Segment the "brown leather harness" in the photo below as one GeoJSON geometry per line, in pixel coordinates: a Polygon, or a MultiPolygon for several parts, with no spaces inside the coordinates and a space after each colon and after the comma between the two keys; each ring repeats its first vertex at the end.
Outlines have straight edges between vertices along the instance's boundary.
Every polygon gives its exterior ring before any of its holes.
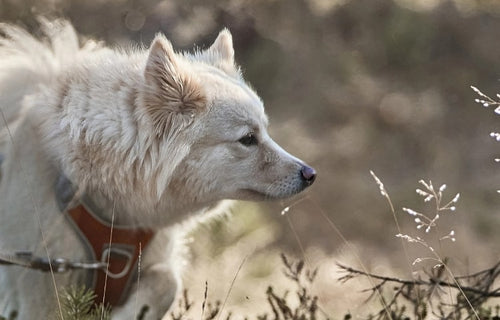
{"type": "Polygon", "coordinates": [[[134,280],[138,265],[138,261],[142,251],[147,246],[154,234],[154,232],[150,230],[126,228],[117,226],[112,226],[95,215],[92,210],[83,204],[80,204],[75,207],[67,211],[79,233],[87,244],[94,259],[107,264],[107,270],[96,270],[94,276],[93,286],[96,296],[95,302],[108,304],[112,306],[116,306],[123,303],[134,280]]]}
{"type": "MultiPolygon", "coordinates": [[[[62,258],[54,258],[38,257],[29,251],[17,251],[12,255],[0,255],[0,265],[15,265],[45,272],[61,273],[77,269],[93,270],[94,274],[92,278],[92,286],[96,295],[95,302],[113,306],[117,306],[124,303],[138,270],[141,254],[150,242],[155,233],[151,230],[125,227],[121,226],[114,226],[103,220],[95,213],[95,207],[90,200],[85,198],[75,206],[70,206],[75,193],[72,184],[62,173],[58,178],[54,187],[56,202],[60,209],[67,217],[88,248],[88,252],[92,257],[93,261],[89,262],[73,261],[62,258]]],[[[3,159],[0,154],[0,165],[3,159]]]]}
{"type": "MultiPolygon", "coordinates": [[[[125,302],[125,298],[133,283],[138,266],[141,253],[146,247],[154,235],[153,230],[116,226],[100,219],[96,213],[97,209],[90,199],[83,196],[81,201],[75,206],[71,205],[75,193],[72,183],[65,175],[61,174],[56,181],[55,190],[56,201],[61,211],[67,215],[76,232],[80,235],[94,261],[101,267],[92,269],[94,273],[91,285],[96,295],[95,302],[108,304],[114,307],[125,302]]],[[[63,270],[67,270],[67,264],[60,264],[63,270]]]]}

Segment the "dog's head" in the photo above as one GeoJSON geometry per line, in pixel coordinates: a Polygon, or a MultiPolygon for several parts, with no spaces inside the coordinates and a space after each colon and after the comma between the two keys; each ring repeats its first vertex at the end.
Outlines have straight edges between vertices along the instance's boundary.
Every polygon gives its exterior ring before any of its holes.
{"type": "Polygon", "coordinates": [[[316,176],[315,170],[284,150],[270,138],[267,132],[268,122],[261,99],[246,83],[234,61],[234,53],[231,34],[228,30],[223,30],[209,49],[191,54],[181,54],[174,52],[171,43],[161,34],[154,39],[149,51],[144,73],[145,79],[140,117],[152,125],[156,138],[160,140],[166,159],[164,171],[157,175],[156,189],[159,197],[166,189],[187,200],[202,203],[223,199],[261,200],[285,198],[300,192],[313,183],[316,176]]]}

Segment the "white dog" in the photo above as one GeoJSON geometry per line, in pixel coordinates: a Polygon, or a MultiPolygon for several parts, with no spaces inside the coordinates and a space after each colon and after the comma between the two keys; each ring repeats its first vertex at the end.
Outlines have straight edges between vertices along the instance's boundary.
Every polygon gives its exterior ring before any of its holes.
{"type": "MultiPolygon", "coordinates": [[[[105,48],[90,40],[81,45],[72,26],[64,21],[42,21],[43,39],[35,38],[19,27],[5,24],[0,25],[0,124],[0,152],[3,156],[0,185],[0,258],[21,251],[30,251],[35,257],[62,258],[77,261],[100,261],[100,270],[73,269],[63,273],[56,273],[61,266],[53,261],[51,273],[15,265],[0,267],[0,314],[7,315],[16,309],[19,319],[45,319],[57,312],[57,300],[60,290],[74,284],[87,284],[96,288],[99,275],[104,276],[106,292],[97,292],[99,297],[114,304],[113,319],[132,319],[142,306],[147,305],[146,319],[160,319],[169,308],[180,287],[179,276],[183,262],[178,255],[181,245],[182,222],[194,216],[206,215],[221,199],[264,200],[286,198],[303,190],[315,180],[315,170],[279,147],[267,134],[268,123],[261,100],[245,82],[235,62],[231,33],[224,29],[207,50],[190,53],[176,53],[164,35],[157,35],[148,50],[129,52],[105,48]],[[122,259],[122,265],[113,271],[103,269],[101,265],[122,259]],[[140,282],[134,272],[140,259],[140,282]],[[119,285],[114,282],[121,277],[129,279],[119,285]],[[91,234],[104,230],[95,240],[91,234]]],[[[13,264],[23,259],[34,268],[33,257],[11,256],[13,264]]]]}

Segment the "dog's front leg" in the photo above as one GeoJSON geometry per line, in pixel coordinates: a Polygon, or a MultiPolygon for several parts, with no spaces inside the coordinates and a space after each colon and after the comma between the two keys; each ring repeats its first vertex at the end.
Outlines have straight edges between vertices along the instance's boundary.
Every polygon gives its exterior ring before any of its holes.
{"type": "Polygon", "coordinates": [[[169,309],[176,296],[180,283],[172,271],[171,266],[166,263],[159,263],[142,270],[137,282],[133,286],[131,292],[126,302],[123,306],[114,308],[112,314],[112,320],[119,320],[125,319],[130,320],[137,319],[140,314],[144,315],[140,319],[151,320],[157,320],[162,318],[169,309]]]}

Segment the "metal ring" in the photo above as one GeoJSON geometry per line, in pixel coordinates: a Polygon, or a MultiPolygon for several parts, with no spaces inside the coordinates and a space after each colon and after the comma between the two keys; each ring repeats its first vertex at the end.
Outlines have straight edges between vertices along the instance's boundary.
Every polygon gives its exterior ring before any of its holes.
{"type": "Polygon", "coordinates": [[[122,271],[118,273],[114,273],[108,270],[109,267],[103,270],[110,278],[115,279],[121,278],[128,274],[132,265],[133,255],[129,250],[124,249],[120,248],[113,247],[111,248],[107,248],[103,250],[101,258],[101,262],[103,262],[107,264],[108,260],[108,256],[110,256],[112,252],[113,253],[126,257],[128,261],[122,271]]]}

